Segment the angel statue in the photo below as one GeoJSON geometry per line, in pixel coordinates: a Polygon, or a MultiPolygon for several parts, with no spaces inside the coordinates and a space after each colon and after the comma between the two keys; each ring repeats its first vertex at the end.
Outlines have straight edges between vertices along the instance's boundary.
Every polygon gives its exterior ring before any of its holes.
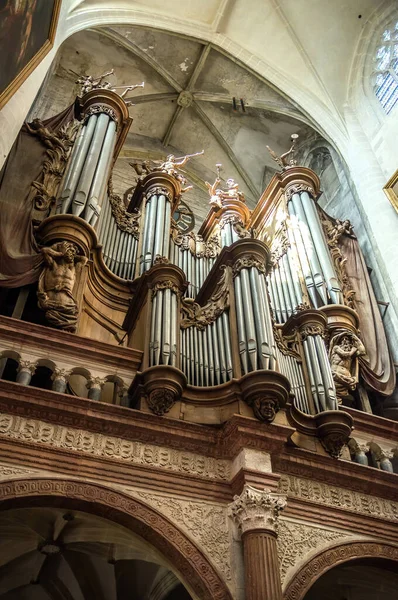
{"type": "Polygon", "coordinates": [[[178,175],[177,170],[182,167],[187,163],[190,158],[204,154],[204,150],[197,153],[191,154],[176,158],[175,156],[171,154],[166,157],[166,161],[163,162],[155,169],[160,171],[165,172],[175,177],[178,175]]]}
{"type": "Polygon", "coordinates": [[[292,144],[289,150],[280,156],[279,156],[267,145],[266,147],[270,153],[274,161],[281,167],[282,171],[284,171],[291,167],[296,165],[296,160],[294,159],[294,155],[295,145],[297,140],[299,136],[296,133],[291,135],[292,144]]]}
{"type": "Polygon", "coordinates": [[[213,184],[206,181],[205,184],[208,189],[209,194],[210,198],[209,205],[217,208],[221,208],[222,204],[221,200],[222,190],[217,189],[221,182],[220,174],[220,170],[222,166],[221,164],[216,164],[217,172],[217,176],[213,184]]]}
{"type": "Polygon", "coordinates": [[[351,390],[354,390],[358,380],[357,368],[354,359],[359,356],[366,354],[364,346],[360,339],[353,333],[349,331],[340,332],[333,336],[330,342],[329,352],[329,356],[333,378],[335,382],[337,395],[339,397],[347,396],[351,390]]]}
{"type": "Polygon", "coordinates": [[[113,69],[96,78],[90,75],[83,75],[79,76],[79,77],[75,83],[82,85],[81,90],[81,94],[83,95],[94,89],[111,87],[106,81],[103,85],[103,79],[108,76],[114,74],[114,69],[113,69]]]}

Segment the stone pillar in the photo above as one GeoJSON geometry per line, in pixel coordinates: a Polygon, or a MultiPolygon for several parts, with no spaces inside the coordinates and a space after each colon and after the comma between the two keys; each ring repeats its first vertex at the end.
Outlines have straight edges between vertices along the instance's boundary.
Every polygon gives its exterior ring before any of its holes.
{"type": "Polygon", "coordinates": [[[61,393],[65,393],[68,380],[71,374],[71,371],[64,369],[56,368],[53,373],[52,378],[53,383],[52,384],[52,390],[61,393]]]}
{"type": "Polygon", "coordinates": [[[88,392],[88,398],[90,399],[99,401],[101,398],[102,389],[105,383],[105,379],[103,379],[99,377],[94,377],[89,380],[87,384],[88,392]]]}
{"type": "Polygon", "coordinates": [[[246,484],[241,494],[235,497],[233,502],[230,506],[230,515],[239,526],[242,536],[244,555],[246,600],[282,600],[282,591],[277,552],[277,541],[278,520],[279,512],[286,506],[286,496],[272,492],[268,489],[260,490],[246,484]]]}
{"type": "Polygon", "coordinates": [[[33,375],[37,367],[37,362],[33,362],[28,360],[20,360],[16,378],[16,382],[28,386],[30,383],[33,375]]]}

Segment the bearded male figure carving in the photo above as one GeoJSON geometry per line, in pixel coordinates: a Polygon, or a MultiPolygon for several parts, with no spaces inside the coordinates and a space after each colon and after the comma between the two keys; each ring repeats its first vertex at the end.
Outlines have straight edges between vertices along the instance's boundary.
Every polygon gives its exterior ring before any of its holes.
{"type": "Polygon", "coordinates": [[[336,386],[337,396],[342,397],[348,395],[350,390],[354,390],[358,382],[357,367],[354,362],[354,358],[367,353],[361,341],[356,335],[351,332],[341,332],[333,337],[330,342],[329,355],[332,373],[336,386]]]}
{"type": "Polygon", "coordinates": [[[73,290],[76,278],[76,269],[85,265],[87,261],[86,257],[77,256],[78,249],[75,244],[65,241],[54,244],[50,247],[44,247],[41,251],[45,262],[45,266],[39,278],[38,291],[38,305],[45,313],[45,317],[49,324],[56,328],[75,333],[77,325],[78,306],[73,294],[73,290]]]}

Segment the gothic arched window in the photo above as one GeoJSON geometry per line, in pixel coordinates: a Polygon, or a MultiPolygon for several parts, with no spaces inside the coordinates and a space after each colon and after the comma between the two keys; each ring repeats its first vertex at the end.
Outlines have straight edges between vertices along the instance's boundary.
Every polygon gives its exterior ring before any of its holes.
{"type": "Polygon", "coordinates": [[[376,51],[375,60],[376,65],[374,70],[375,78],[374,90],[377,98],[387,114],[389,113],[398,101],[398,21],[394,21],[382,34],[376,51]]]}

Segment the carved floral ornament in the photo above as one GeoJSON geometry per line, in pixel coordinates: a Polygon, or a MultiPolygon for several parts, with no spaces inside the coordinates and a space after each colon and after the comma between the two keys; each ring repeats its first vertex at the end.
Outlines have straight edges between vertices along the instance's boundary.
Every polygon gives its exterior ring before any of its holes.
{"type": "Polygon", "coordinates": [[[235,278],[240,272],[243,269],[257,268],[258,271],[264,274],[266,273],[265,265],[255,256],[251,255],[247,255],[237,259],[234,264],[232,268],[233,278],[235,278]]]}
{"type": "Polygon", "coordinates": [[[288,186],[286,190],[285,189],[285,194],[287,201],[290,201],[293,195],[295,194],[299,194],[303,192],[307,192],[310,196],[315,196],[315,193],[314,188],[307,184],[303,183],[295,183],[289,186],[288,186]]]}
{"type": "Polygon", "coordinates": [[[149,407],[153,413],[159,416],[162,416],[168,412],[172,407],[178,399],[177,393],[173,390],[165,388],[159,388],[150,392],[146,397],[147,402],[149,407]]]}
{"type": "Polygon", "coordinates": [[[229,508],[229,514],[238,525],[241,531],[242,535],[249,531],[264,530],[277,534],[278,532],[278,519],[280,511],[285,508],[287,500],[285,495],[272,492],[267,488],[260,490],[249,485],[246,483],[241,494],[235,496],[233,501],[229,508]]]}
{"type": "Polygon", "coordinates": [[[117,227],[122,231],[132,234],[135,239],[139,239],[139,221],[141,214],[139,210],[134,214],[127,212],[126,208],[122,199],[120,196],[114,193],[112,178],[111,176],[108,183],[108,195],[113,217],[115,220],[117,227]]]}
{"type": "Polygon", "coordinates": [[[205,242],[202,236],[192,231],[186,234],[182,234],[179,230],[175,222],[172,221],[171,234],[172,239],[175,245],[180,247],[182,251],[189,250],[192,255],[198,258],[216,258],[220,251],[221,247],[219,234],[215,233],[205,242]]]}
{"type": "Polygon", "coordinates": [[[111,106],[104,104],[95,104],[90,106],[86,111],[85,116],[86,120],[93,115],[101,114],[102,113],[108,115],[111,120],[115,121],[117,125],[119,123],[119,119],[115,110],[111,106]]]}
{"type": "Polygon", "coordinates": [[[192,299],[188,298],[182,298],[181,305],[181,311],[184,317],[181,321],[180,328],[185,329],[194,326],[200,330],[204,330],[206,326],[214,322],[223,312],[229,308],[229,281],[230,277],[228,269],[224,265],[222,276],[218,282],[217,287],[207,303],[202,307],[192,299]]]}
{"type": "Polygon", "coordinates": [[[245,238],[252,237],[250,232],[245,227],[243,221],[240,216],[234,214],[230,215],[225,215],[220,219],[219,224],[220,229],[223,229],[227,224],[231,225],[238,237],[242,239],[245,238]]]}
{"type": "Polygon", "coordinates": [[[50,131],[39,119],[35,119],[32,123],[25,125],[29,133],[37,137],[46,148],[46,152],[44,160],[42,164],[42,169],[38,179],[32,182],[32,186],[37,191],[33,201],[34,208],[41,211],[47,211],[55,201],[59,183],[64,173],[70,150],[73,145],[80,123],[76,120],[72,121],[60,128],[59,132],[55,133],[50,131]]]}
{"type": "MultiPolygon", "coordinates": [[[[159,281],[158,281],[153,284],[152,291],[152,298],[160,291],[167,290],[165,289],[170,289],[172,292],[178,296],[180,296],[182,292],[176,283],[170,279],[159,281]]],[[[160,260],[159,263],[161,262],[160,260]]]]}
{"type": "Polygon", "coordinates": [[[156,187],[151,187],[146,193],[144,197],[146,203],[151,200],[152,196],[164,196],[171,202],[173,201],[173,197],[170,191],[170,190],[165,187],[162,187],[158,186],[156,187]]]}

